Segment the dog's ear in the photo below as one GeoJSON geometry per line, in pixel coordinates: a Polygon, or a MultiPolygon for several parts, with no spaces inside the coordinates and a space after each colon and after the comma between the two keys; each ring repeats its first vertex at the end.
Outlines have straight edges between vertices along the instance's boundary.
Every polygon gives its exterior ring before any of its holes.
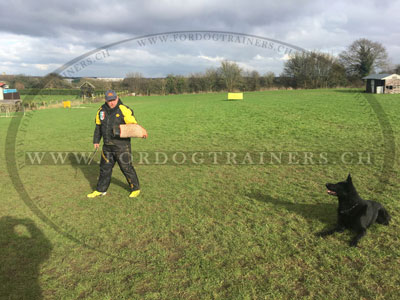
{"type": "Polygon", "coordinates": [[[349,173],[346,181],[349,183],[353,183],[352,182],[351,174],[349,173]]]}

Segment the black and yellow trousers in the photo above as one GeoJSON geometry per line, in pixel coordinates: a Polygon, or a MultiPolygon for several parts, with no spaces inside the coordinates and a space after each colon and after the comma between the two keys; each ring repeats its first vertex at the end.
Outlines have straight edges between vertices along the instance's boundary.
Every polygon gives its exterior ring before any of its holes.
{"type": "Polygon", "coordinates": [[[101,156],[100,167],[100,174],[97,185],[97,191],[102,192],[106,192],[110,184],[111,180],[112,171],[115,164],[117,162],[129,185],[131,191],[140,190],[139,181],[137,175],[132,163],[131,145],[129,141],[129,143],[124,143],[117,145],[103,145],[101,156]]]}

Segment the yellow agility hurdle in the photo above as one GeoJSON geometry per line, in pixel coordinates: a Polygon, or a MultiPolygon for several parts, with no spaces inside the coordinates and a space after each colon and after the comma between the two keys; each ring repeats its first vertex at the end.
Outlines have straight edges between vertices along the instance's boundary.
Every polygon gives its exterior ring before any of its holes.
{"type": "Polygon", "coordinates": [[[71,108],[71,101],[63,101],[63,107],[66,108],[71,108]]]}
{"type": "Polygon", "coordinates": [[[243,100],[243,93],[228,93],[228,100],[243,100]]]}

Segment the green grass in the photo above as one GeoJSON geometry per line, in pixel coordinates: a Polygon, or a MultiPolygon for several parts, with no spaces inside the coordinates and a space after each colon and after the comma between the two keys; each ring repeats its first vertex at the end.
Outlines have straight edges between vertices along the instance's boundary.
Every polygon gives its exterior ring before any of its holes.
{"type": "MultiPolygon", "coordinates": [[[[310,151],[321,152],[370,151],[375,153],[373,163],[369,165],[346,164],[306,165],[135,165],[142,187],[142,195],[136,200],[129,199],[124,177],[116,165],[107,197],[89,200],[85,196],[92,190],[98,175],[98,166],[24,166],[18,173],[28,196],[21,199],[6,168],[6,161],[10,159],[5,144],[10,118],[1,118],[0,188],[3,196],[0,201],[1,291],[15,291],[14,299],[20,299],[23,293],[29,294],[26,299],[35,299],[33,295],[42,295],[44,299],[398,299],[400,295],[399,254],[399,164],[398,155],[383,192],[379,183],[385,146],[378,119],[370,107],[357,100],[354,91],[340,90],[305,90],[245,93],[245,101],[225,101],[226,94],[216,94],[140,97],[127,97],[122,100],[134,110],[138,120],[149,132],[148,140],[132,140],[133,151],[310,151]],[[373,225],[356,249],[347,246],[352,233],[336,234],[324,239],[315,237],[315,233],[334,224],[337,200],[327,195],[324,186],[325,182],[342,180],[350,173],[362,197],[379,201],[385,205],[394,218],[389,227],[373,225]],[[52,229],[24,204],[30,201],[65,234],[52,229]],[[64,236],[71,235],[81,242],[72,241],[64,236]],[[35,229],[34,234],[26,230],[30,226],[35,229]],[[23,222],[13,231],[13,226],[23,222]]],[[[87,109],[66,109],[58,108],[36,111],[29,120],[26,133],[19,132],[17,151],[92,151],[92,137],[95,113],[100,104],[87,104],[87,109]]],[[[400,95],[377,95],[376,99],[385,111],[397,144],[400,131],[400,95]]]]}

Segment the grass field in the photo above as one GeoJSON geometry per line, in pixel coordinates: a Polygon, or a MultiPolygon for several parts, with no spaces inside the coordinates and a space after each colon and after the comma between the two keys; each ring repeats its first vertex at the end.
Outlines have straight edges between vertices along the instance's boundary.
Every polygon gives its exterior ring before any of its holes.
{"type": "MultiPolygon", "coordinates": [[[[142,187],[142,194],[138,199],[130,200],[124,177],[116,165],[107,196],[90,200],[85,197],[95,186],[99,170],[97,165],[41,165],[12,168],[10,150],[14,149],[6,141],[9,126],[17,122],[15,118],[0,118],[0,184],[1,192],[0,237],[1,299],[77,299],[399,299],[400,295],[399,181],[400,169],[398,155],[383,186],[380,180],[386,170],[382,170],[387,141],[384,134],[391,130],[381,127],[380,119],[354,90],[296,90],[246,93],[244,101],[225,101],[226,94],[185,95],[123,98],[124,103],[134,109],[137,119],[149,132],[148,140],[132,140],[133,151],[195,152],[202,151],[256,152],[261,151],[292,152],[326,152],[338,154],[345,152],[373,152],[371,164],[363,164],[326,161],[321,164],[289,163],[229,165],[225,164],[135,165],[142,187]],[[314,233],[334,225],[337,200],[326,194],[325,183],[344,180],[350,171],[361,197],[382,202],[393,217],[390,226],[373,225],[357,248],[348,247],[352,233],[336,234],[325,239],[317,238],[314,233]]],[[[54,108],[37,111],[24,119],[26,129],[18,132],[16,151],[92,151],[92,137],[98,102],[79,109],[54,108]]],[[[376,99],[383,109],[394,135],[394,142],[399,143],[400,117],[400,95],[377,95],[376,99]]]]}

